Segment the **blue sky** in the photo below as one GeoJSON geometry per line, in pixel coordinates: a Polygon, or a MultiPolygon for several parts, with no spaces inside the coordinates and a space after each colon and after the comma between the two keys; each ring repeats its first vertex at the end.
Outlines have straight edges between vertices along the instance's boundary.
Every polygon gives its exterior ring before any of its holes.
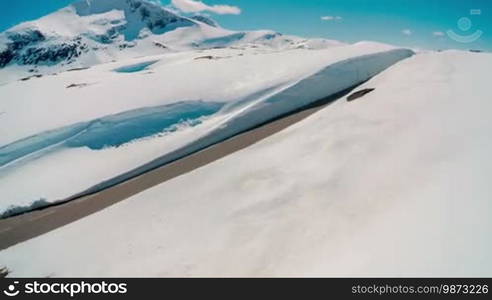
{"type": "MultiPolygon", "coordinates": [[[[404,46],[438,49],[442,48],[481,49],[492,51],[492,1],[488,0],[303,0],[204,0],[209,6],[224,4],[237,7],[241,10],[241,14],[218,14],[208,11],[203,12],[210,14],[226,28],[241,30],[270,29],[284,33],[308,37],[322,37],[351,42],[362,40],[372,40],[391,43],[404,46]],[[465,37],[470,36],[478,30],[484,32],[479,39],[471,43],[460,43],[448,37],[448,29],[465,37]],[[463,17],[469,21],[463,23],[463,17]],[[462,18],[461,25],[456,24],[462,18]]],[[[0,32],[25,20],[34,19],[67,5],[74,0],[0,0],[0,32]]],[[[177,2],[189,2],[193,0],[173,0],[177,2]]],[[[171,0],[161,0],[165,4],[169,4],[171,0]]]]}

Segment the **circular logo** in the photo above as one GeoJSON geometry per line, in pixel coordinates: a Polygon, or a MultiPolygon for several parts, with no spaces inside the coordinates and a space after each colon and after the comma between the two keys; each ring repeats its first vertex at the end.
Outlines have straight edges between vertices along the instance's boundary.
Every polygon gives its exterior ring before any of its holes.
{"type": "Polygon", "coordinates": [[[465,17],[463,17],[459,19],[457,23],[458,24],[458,28],[462,30],[463,31],[468,31],[472,26],[472,22],[469,18],[465,17]]]}

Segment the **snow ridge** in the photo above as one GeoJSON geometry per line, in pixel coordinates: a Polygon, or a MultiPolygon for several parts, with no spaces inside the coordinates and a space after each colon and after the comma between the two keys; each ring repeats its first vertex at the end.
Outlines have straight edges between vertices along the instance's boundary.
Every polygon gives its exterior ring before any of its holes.
{"type": "Polygon", "coordinates": [[[125,181],[151,170],[191,154],[256,126],[317,101],[331,96],[358,85],[366,81],[399,61],[413,56],[414,52],[407,49],[394,49],[388,51],[351,58],[335,63],[301,79],[279,89],[271,91],[260,97],[243,104],[228,114],[224,121],[218,125],[205,136],[182,147],[177,150],[156,159],[142,166],[96,185],[70,198],[76,198],[84,195],[91,194],[125,181]]]}

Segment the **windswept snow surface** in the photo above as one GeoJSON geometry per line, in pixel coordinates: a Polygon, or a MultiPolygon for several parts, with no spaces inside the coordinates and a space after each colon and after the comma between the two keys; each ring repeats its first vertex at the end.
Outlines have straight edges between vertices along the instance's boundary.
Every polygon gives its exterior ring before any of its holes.
{"type": "Polygon", "coordinates": [[[413,55],[412,51],[375,43],[361,43],[320,50],[303,49],[279,51],[270,47],[235,49],[217,49],[176,53],[129,60],[23,81],[14,81],[0,87],[0,111],[4,112],[0,117],[0,212],[4,217],[34,203],[59,201],[93,187],[92,191],[100,189],[196,151],[276,117],[365,81],[397,62],[413,55]]]}
{"type": "Polygon", "coordinates": [[[305,120],[244,150],[134,196],[107,209],[49,233],[0,252],[0,261],[12,271],[12,276],[438,276],[492,276],[492,209],[490,182],[492,177],[491,102],[489,98],[492,55],[449,51],[440,53],[423,53],[403,61],[367,82],[359,88],[376,88],[373,92],[352,102],[338,101],[305,120]]]}

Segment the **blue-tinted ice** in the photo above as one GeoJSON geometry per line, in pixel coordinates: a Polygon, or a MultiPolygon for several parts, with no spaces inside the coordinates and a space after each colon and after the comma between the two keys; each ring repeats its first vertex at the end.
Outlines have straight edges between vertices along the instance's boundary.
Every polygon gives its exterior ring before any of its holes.
{"type": "Polygon", "coordinates": [[[4,146],[0,148],[0,167],[15,160],[43,149],[57,145],[68,147],[87,147],[94,150],[98,150],[107,147],[118,147],[133,140],[154,135],[159,133],[176,131],[179,125],[185,122],[189,125],[194,126],[201,123],[201,118],[215,114],[223,107],[224,103],[216,102],[192,101],[183,101],[167,105],[152,107],[141,108],[99,118],[91,121],[79,123],[53,130],[40,133],[4,146]]]}
{"type": "Polygon", "coordinates": [[[120,67],[114,70],[115,72],[124,73],[132,73],[139,72],[145,70],[150,66],[156,63],[157,61],[153,60],[155,61],[149,61],[131,65],[120,67]]]}

